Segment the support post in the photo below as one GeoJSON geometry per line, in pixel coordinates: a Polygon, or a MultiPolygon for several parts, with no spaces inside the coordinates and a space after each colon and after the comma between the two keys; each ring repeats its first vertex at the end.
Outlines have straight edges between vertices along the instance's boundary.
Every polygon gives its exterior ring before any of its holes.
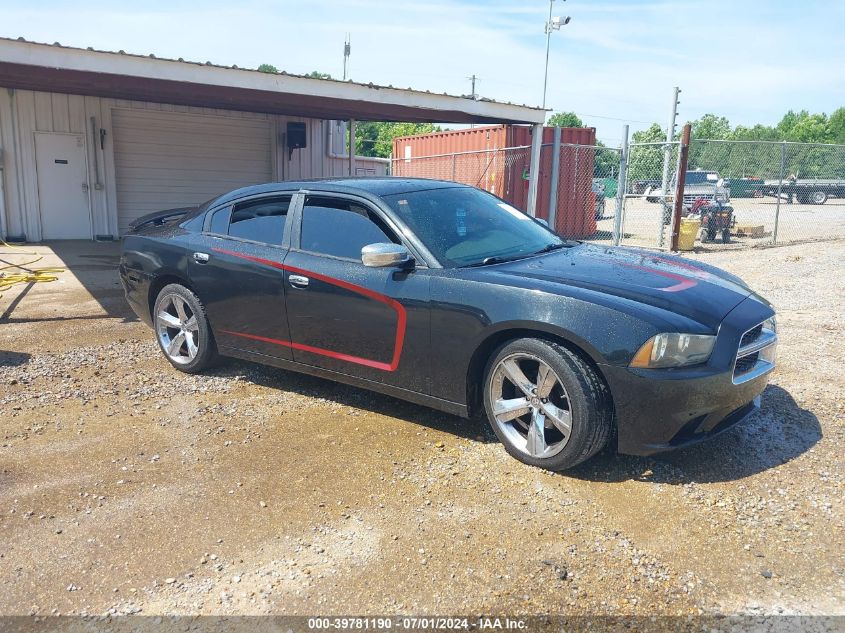
{"type": "Polygon", "coordinates": [[[355,151],[356,141],[355,137],[356,127],[356,119],[350,119],[349,122],[349,176],[355,176],[355,151]]]}
{"type": "Polygon", "coordinates": [[[536,124],[532,126],[532,138],[529,169],[530,170],[528,199],[527,204],[527,212],[529,216],[536,217],[537,203],[539,184],[540,160],[543,130],[543,124],[536,124]]]}
{"type": "Polygon", "coordinates": [[[627,166],[629,147],[628,148],[629,136],[629,126],[626,124],[623,129],[622,146],[620,155],[619,172],[617,181],[616,208],[614,213],[613,236],[613,244],[618,247],[621,243],[622,233],[625,193],[627,186],[626,180],[627,176],[627,166]]]}
{"type": "Polygon", "coordinates": [[[664,147],[664,154],[661,184],[661,204],[663,209],[660,218],[660,222],[658,234],[658,247],[662,249],[664,238],[664,223],[669,209],[667,200],[670,160],[672,144],[674,139],[674,133],[677,115],[678,98],[680,91],[679,87],[674,87],[672,108],[669,121],[666,132],[666,143],[664,147]]]}
{"type": "Polygon", "coordinates": [[[561,127],[554,127],[553,152],[552,160],[550,189],[549,196],[549,203],[548,222],[551,229],[556,232],[556,218],[558,199],[558,193],[560,174],[561,132],[561,127]]]}
{"type": "MultiPolygon", "coordinates": [[[[0,166],[0,239],[6,240],[8,236],[6,226],[5,190],[4,185],[5,171],[1,163],[0,166]]],[[[1,156],[0,160],[2,160],[1,156]]]]}
{"type": "Polygon", "coordinates": [[[782,142],[781,147],[781,158],[779,179],[774,224],[772,236],[772,243],[776,245],[777,239],[780,207],[784,176],[786,165],[786,142],[782,142]]]}
{"type": "Polygon", "coordinates": [[[673,252],[678,251],[678,247],[680,223],[684,197],[685,179],[688,163],[688,156],[691,134],[691,124],[686,124],[683,129],[681,145],[679,149],[679,157],[676,188],[674,200],[674,208],[672,222],[670,247],[673,252]]]}

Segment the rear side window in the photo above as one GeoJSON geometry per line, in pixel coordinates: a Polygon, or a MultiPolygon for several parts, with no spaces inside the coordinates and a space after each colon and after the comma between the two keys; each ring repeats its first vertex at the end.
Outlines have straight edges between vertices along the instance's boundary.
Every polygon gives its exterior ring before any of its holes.
{"type": "Polygon", "coordinates": [[[212,216],[208,232],[225,235],[228,231],[230,212],[230,208],[226,207],[227,208],[220,209],[214,212],[212,216]]]}
{"type": "MultiPolygon", "coordinates": [[[[228,230],[228,235],[235,237],[276,245],[281,245],[284,231],[284,227],[291,200],[290,196],[276,198],[255,200],[235,205],[232,210],[228,230]]],[[[211,221],[214,225],[215,216],[211,221]]]]}
{"type": "Polygon", "coordinates": [[[347,200],[309,196],[306,200],[302,216],[300,246],[302,250],[337,257],[360,260],[362,247],[375,243],[401,243],[379,217],[360,204],[347,200]]]}

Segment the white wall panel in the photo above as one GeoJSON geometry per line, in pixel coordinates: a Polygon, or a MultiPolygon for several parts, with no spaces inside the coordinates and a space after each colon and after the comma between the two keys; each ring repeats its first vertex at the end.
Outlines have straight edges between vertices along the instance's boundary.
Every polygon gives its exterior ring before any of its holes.
{"type": "MultiPolygon", "coordinates": [[[[348,160],[330,157],[327,152],[328,121],[244,112],[33,91],[0,89],[0,143],[6,221],[0,225],[5,234],[40,241],[41,232],[34,140],[34,132],[66,132],[84,135],[88,155],[89,185],[94,235],[116,237],[134,214],[203,201],[215,194],[251,182],[345,176],[348,172],[348,160]],[[280,143],[288,121],[306,122],[309,145],[290,154],[280,143]],[[155,126],[139,120],[149,114],[157,120],[155,126]],[[104,145],[100,147],[99,128],[106,130],[104,145]],[[95,117],[96,131],[91,128],[90,117],[95,117]]],[[[355,166],[375,168],[377,174],[387,173],[385,164],[358,158],[355,166]]]]}

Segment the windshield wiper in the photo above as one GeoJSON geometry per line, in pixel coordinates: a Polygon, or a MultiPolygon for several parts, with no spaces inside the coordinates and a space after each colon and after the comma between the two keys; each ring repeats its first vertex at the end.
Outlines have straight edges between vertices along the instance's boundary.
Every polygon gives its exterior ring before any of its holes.
{"type": "Polygon", "coordinates": [[[534,254],[541,254],[546,253],[566,247],[568,245],[564,242],[559,243],[550,243],[545,246],[541,249],[535,252],[534,254]]]}
{"type": "Polygon", "coordinates": [[[463,266],[464,268],[484,266],[494,264],[502,263],[512,260],[507,259],[497,256],[489,256],[480,261],[469,264],[463,266]]]}

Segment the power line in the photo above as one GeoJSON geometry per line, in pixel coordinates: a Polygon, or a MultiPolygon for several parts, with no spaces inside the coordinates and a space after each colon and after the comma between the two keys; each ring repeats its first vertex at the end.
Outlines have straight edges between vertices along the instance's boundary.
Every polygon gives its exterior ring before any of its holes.
{"type": "Polygon", "coordinates": [[[591,114],[579,112],[575,112],[573,113],[581,117],[587,117],[625,122],[638,123],[649,125],[655,123],[655,121],[647,121],[637,120],[626,118],[622,118],[591,114]]]}

